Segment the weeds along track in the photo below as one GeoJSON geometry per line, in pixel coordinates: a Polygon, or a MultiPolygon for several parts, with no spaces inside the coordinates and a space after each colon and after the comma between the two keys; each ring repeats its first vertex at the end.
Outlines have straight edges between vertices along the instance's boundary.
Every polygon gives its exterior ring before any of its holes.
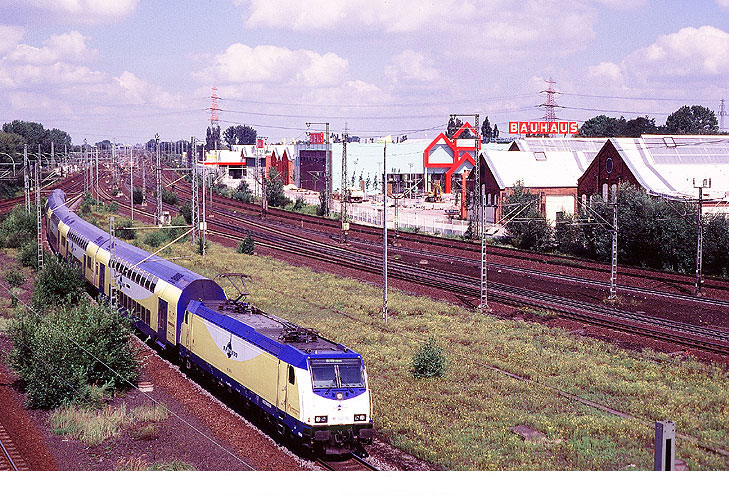
{"type": "MultiPolygon", "coordinates": [[[[489,300],[517,307],[536,308],[587,324],[628,332],[681,345],[685,347],[722,354],[729,354],[729,331],[660,318],[646,314],[619,310],[608,306],[567,298],[552,294],[493,282],[488,282],[489,300]]],[[[256,244],[281,252],[378,275],[382,274],[381,255],[304,237],[296,234],[287,229],[272,227],[268,221],[231,211],[227,198],[222,201],[218,198],[214,207],[214,216],[208,219],[209,234],[220,240],[237,243],[249,234],[255,239],[256,244]]],[[[441,290],[472,301],[480,299],[480,281],[478,277],[445,271],[428,269],[395,261],[388,261],[388,274],[390,278],[441,290]]],[[[697,302],[715,303],[715,299],[695,298],[697,302]]],[[[139,214],[152,215],[140,209],[134,210],[139,214]]],[[[648,289],[638,289],[643,293],[655,293],[648,289]]],[[[318,236],[331,241],[331,235],[318,236]]],[[[718,301],[719,306],[727,306],[724,302],[718,301]]]]}

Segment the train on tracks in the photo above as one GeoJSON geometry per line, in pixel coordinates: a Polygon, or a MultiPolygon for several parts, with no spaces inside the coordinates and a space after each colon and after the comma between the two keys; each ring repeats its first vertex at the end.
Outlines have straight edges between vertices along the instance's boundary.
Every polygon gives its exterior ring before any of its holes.
{"type": "Polygon", "coordinates": [[[325,454],[361,453],[372,440],[373,424],[366,367],[361,356],[345,346],[326,339],[315,332],[266,313],[247,302],[245,293],[231,300],[217,282],[126,243],[82,219],[66,206],[64,191],[54,189],[46,204],[47,239],[53,251],[63,260],[75,264],[84,279],[103,301],[113,300],[123,315],[130,318],[134,326],[159,347],[177,356],[181,364],[199,369],[240,396],[247,405],[255,409],[283,435],[288,435],[304,446],[325,454]]]}

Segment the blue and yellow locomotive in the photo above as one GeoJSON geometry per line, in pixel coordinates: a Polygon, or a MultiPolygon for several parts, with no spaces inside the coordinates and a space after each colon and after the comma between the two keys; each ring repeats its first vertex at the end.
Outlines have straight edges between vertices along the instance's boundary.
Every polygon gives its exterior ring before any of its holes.
{"type": "Polygon", "coordinates": [[[194,365],[258,408],[280,433],[289,433],[305,446],[328,453],[352,452],[371,442],[373,433],[370,395],[365,367],[361,356],[344,346],[321,337],[317,333],[263,312],[245,301],[228,299],[221,286],[216,282],[119,240],[82,219],[66,207],[64,191],[54,190],[49,197],[46,208],[47,236],[51,248],[63,259],[76,264],[85,279],[103,300],[113,296],[122,313],[129,317],[137,329],[146,334],[160,347],[178,355],[180,361],[189,367],[194,365]]]}

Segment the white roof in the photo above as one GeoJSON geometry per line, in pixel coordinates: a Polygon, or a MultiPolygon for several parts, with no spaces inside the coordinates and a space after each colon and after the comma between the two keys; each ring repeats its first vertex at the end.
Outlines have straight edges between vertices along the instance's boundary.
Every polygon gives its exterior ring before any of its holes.
{"type": "Polygon", "coordinates": [[[704,179],[711,179],[711,188],[704,190],[704,198],[729,198],[729,136],[720,136],[644,135],[640,138],[614,138],[610,140],[638,182],[651,194],[675,198],[696,198],[699,194],[694,184],[702,184],[704,179]]]}
{"type": "Polygon", "coordinates": [[[512,187],[519,181],[523,181],[525,187],[577,187],[578,180],[589,165],[585,153],[581,152],[550,151],[546,152],[512,151],[505,151],[492,150],[480,152],[482,156],[501,189],[512,187]]]}
{"type": "Polygon", "coordinates": [[[550,151],[582,151],[590,163],[607,141],[609,138],[524,138],[514,140],[514,142],[520,151],[541,151],[545,152],[550,151]]]}

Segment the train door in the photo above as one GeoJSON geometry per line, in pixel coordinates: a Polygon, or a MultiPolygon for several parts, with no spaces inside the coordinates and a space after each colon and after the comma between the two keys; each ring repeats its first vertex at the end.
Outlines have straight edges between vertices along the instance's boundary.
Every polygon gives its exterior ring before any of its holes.
{"type": "Polygon", "coordinates": [[[98,289],[101,294],[105,294],[105,266],[103,263],[99,263],[99,274],[98,289]]]}
{"type": "Polygon", "coordinates": [[[158,301],[158,320],[157,339],[163,342],[166,341],[167,335],[167,309],[168,305],[166,301],[160,298],[158,301]]]}
{"type": "Polygon", "coordinates": [[[289,385],[288,380],[288,369],[290,365],[286,363],[279,360],[278,380],[277,403],[277,407],[281,410],[285,412],[289,385]]]}

